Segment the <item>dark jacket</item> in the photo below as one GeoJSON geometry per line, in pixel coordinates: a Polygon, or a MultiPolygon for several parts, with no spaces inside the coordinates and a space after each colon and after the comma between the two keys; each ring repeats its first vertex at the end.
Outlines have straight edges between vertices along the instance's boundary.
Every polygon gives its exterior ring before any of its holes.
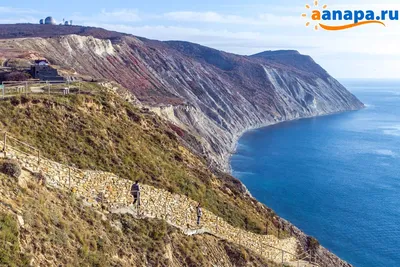
{"type": "Polygon", "coordinates": [[[140,193],[140,188],[139,184],[133,184],[131,188],[131,194],[134,195],[138,195],[139,191],[140,193]]]}

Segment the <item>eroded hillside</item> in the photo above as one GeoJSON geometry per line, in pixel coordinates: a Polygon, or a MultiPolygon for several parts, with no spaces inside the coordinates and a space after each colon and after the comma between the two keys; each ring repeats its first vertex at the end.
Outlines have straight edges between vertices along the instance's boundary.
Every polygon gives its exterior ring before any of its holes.
{"type": "MultiPolygon", "coordinates": [[[[40,149],[48,158],[85,169],[102,170],[112,172],[123,178],[136,180],[180,194],[185,194],[204,205],[208,209],[233,225],[257,233],[264,233],[267,225],[269,233],[277,235],[279,228],[291,229],[281,233],[282,237],[292,234],[300,240],[301,250],[308,250],[310,238],[289,223],[279,218],[269,209],[252,198],[238,180],[218,170],[228,170],[228,160],[239,135],[248,129],[288,120],[362,108],[363,104],[310,58],[293,51],[264,52],[253,56],[240,56],[185,42],[160,42],[94,28],[46,26],[34,25],[0,25],[0,61],[4,67],[27,67],[33,60],[45,58],[64,76],[72,79],[101,80],[117,81],[134,95],[124,94],[124,98],[96,84],[83,84],[90,93],[64,96],[19,96],[0,101],[0,126],[18,138],[40,149]]],[[[334,264],[341,260],[321,247],[325,259],[334,264]]]]}
{"type": "Polygon", "coordinates": [[[46,28],[45,35],[39,33],[41,25],[30,25],[30,31],[19,29],[19,36],[15,29],[3,26],[3,38],[26,37],[29,31],[33,33],[30,38],[0,40],[1,56],[6,59],[11,54],[15,57],[42,57],[65,70],[66,76],[77,76],[82,75],[116,81],[131,91],[143,104],[152,106],[154,111],[190,132],[201,141],[201,146],[197,146],[196,150],[203,154],[219,168],[224,170],[228,170],[228,160],[238,136],[247,129],[298,118],[314,116],[362,108],[363,104],[310,58],[293,51],[266,52],[249,57],[231,54],[187,42],[160,42],[112,32],[91,28],[72,28],[66,32],[62,26],[58,32],[55,25],[52,38],[48,38],[52,29],[46,28]]]}
{"type": "MultiPolygon", "coordinates": [[[[269,234],[277,235],[280,228],[280,238],[286,238],[290,235],[295,236],[300,242],[300,251],[308,251],[310,245],[308,237],[298,229],[277,216],[269,209],[249,196],[239,181],[229,175],[221,173],[211,173],[205,160],[193,153],[181,143],[188,133],[145,109],[138,108],[106,86],[93,83],[83,83],[81,94],[61,95],[32,95],[7,98],[0,102],[0,126],[17,138],[37,147],[48,158],[84,169],[101,170],[112,172],[123,178],[135,180],[187,196],[203,204],[206,208],[224,219],[232,225],[252,232],[265,234],[267,226],[269,234]]],[[[338,258],[320,246],[319,252],[329,261],[337,262],[338,258]]]]}
{"type": "MultiPolygon", "coordinates": [[[[47,157],[59,162],[85,169],[100,170],[112,172],[126,179],[136,180],[177,193],[189,196],[234,225],[258,232],[262,232],[266,221],[271,220],[273,213],[249,197],[236,179],[228,175],[222,174],[218,177],[208,170],[204,159],[198,157],[179,142],[180,137],[175,131],[184,134],[161,119],[156,115],[145,110],[139,109],[122,99],[116,94],[96,84],[86,84],[93,93],[64,96],[50,95],[24,96],[7,99],[0,101],[0,128],[10,133],[14,136],[38,148],[47,157]]],[[[276,228],[272,225],[272,229],[276,234],[276,228]]]]}

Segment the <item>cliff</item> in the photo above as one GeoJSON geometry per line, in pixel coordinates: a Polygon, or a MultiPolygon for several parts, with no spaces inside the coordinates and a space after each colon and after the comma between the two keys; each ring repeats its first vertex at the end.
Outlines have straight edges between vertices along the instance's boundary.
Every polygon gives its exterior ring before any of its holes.
{"type": "MultiPolygon", "coordinates": [[[[46,99],[38,101],[21,99],[16,102],[4,103],[3,126],[24,140],[32,142],[49,156],[60,161],[68,160],[81,167],[113,171],[125,177],[139,177],[152,185],[191,195],[196,200],[206,201],[205,205],[234,225],[256,232],[262,231],[266,221],[276,222],[273,212],[250,197],[238,181],[228,175],[222,174],[218,170],[228,170],[229,156],[233,151],[238,137],[246,130],[293,119],[315,116],[362,108],[363,104],[309,57],[300,54],[296,51],[268,51],[250,56],[242,56],[224,52],[191,43],[174,41],[162,42],[94,28],[38,25],[0,25],[0,61],[9,67],[15,64],[25,65],[34,59],[45,58],[66,77],[90,80],[110,80],[119,83],[135,96],[124,96],[144,108],[139,111],[120,103],[107,103],[106,98],[95,99],[77,98],[70,103],[46,99]],[[146,114],[147,108],[167,119],[169,123],[161,121],[153,114],[146,114]],[[21,127],[32,124],[29,131],[22,131],[21,127]],[[46,125],[59,125],[56,132],[46,125]],[[139,133],[141,137],[137,140],[131,139],[139,133]],[[181,146],[183,142],[191,151],[181,146]],[[79,144],[69,143],[77,139],[79,144]]],[[[309,250],[311,239],[299,230],[283,220],[272,227],[275,232],[283,225],[297,236],[303,250],[309,250]]],[[[322,247],[318,247],[331,267],[342,261],[322,247]]]]}
{"type": "Polygon", "coordinates": [[[362,108],[363,104],[309,57],[302,55],[295,51],[271,51],[249,56],[241,56],[220,51],[192,43],[175,41],[163,42],[116,33],[94,28],[55,26],[45,27],[38,25],[30,25],[27,29],[22,25],[2,25],[0,31],[0,57],[6,59],[10,53],[15,57],[46,58],[53,64],[64,70],[67,76],[82,76],[115,81],[129,89],[143,105],[149,106],[159,114],[164,116],[197,137],[196,143],[193,147],[219,169],[228,170],[228,160],[239,136],[248,129],[294,119],[321,115],[362,108]],[[12,37],[22,37],[17,40],[12,37]]]}
{"type": "MultiPolygon", "coordinates": [[[[0,101],[0,128],[7,131],[5,154],[19,162],[26,174],[36,176],[45,175],[49,188],[54,188],[53,193],[41,190],[31,196],[25,188],[19,189],[20,194],[14,198],[8,199],[8,194],[1,194],[0,209],[4,207],[15,216],[20,216],[26,223],[29,231],[18,237],[16,243],[21,242],[20,251],[28,253],[22,258],[18,258],[18,249],[11,258],[23,260],[25,256],[35,260],[33,266],[46,265],[46,261],[76,265],[88,265],[88,255],[104,257],[104,251],[94,246],[87,247],[83,255],[81,249],[91,243],[97,234],[120,242],[108,243],[107,255],[112,256],[118,248],[118,244],[126,244],[120,257],[121,266],[131,266],[133,261],[138,260],[139,264],[155,266],[154,262],[146,264],[147,260],[157,258],[162,251],[170,253],[168,247],[194,241],[181,235],[176,236],[176,243],[169,244],[169,236],[165,234],[167,244],[157,242],[157,236],[143,230],[153,226],[153,221],[138,222],[132,217],[122,230],[122,234],[97,232],[98,226],[93,227],[86,225],[96,220],[90,210],[80,208],[85,202],[104,208],[104,213],[111,211],[108,207],[116,205],[129,205],[129,180],[139,180],[142,185],[143,212],[149,217],[160,217],[175,227],[193,227],[195,219],[194,207],[198,202],[202,203],[204,210],[203,224],[215,238],[211,238],[209,245],[220,251],[214,256],[230,259],[219,264],[223,266],[248,266],[250,256],[255,258],[259,255],[274,262],[280,261],[274,257],[279,251],[269,249],[262,243],[272,241],[275,247],[282,245],[290,253],[301,259],[327,263],[320,266],[349,266],[303,233],[298,229],[281,219],[270,209],[247,195],[239,181],[227,174],[209,172],[206,162],[181,145],[180,135],[188,133],[178,131],[174,126],[144,109],[139,109],[125,101],[108,84],[82,83],[80,94],[62,95],[35,94],[26,96],[10,97],[0,101]],[[63,214],[62,207],[54,206],[49,210],[43,208],[49,205],[40,199],[50,199],[61,194],[75,201],[83,198],[84,202],[69,211],[76,217],[73,224],[58,223],[59,217],[55,218],[55,224],[47,219],[50,214],[63,214]],[[49,242],[42,246],[40,242],[53,234],[60,235],[72,232],[93,233],[82,237],[77,241],[74,235],[63,236],[63,243],[49,242]],[[222,240],[230,240],[232,246],[249,251],[234,255],[223,251],[227,248],[222,240]],[[68,249],[68,254],[73,256],[52,257],[65,248],[65,244],[73,244],[68,249]],[[146,254],[141,258],[124,254],[131,250],[146,254]],[[140,231],[140,238],[131,243],[133,229],[140,231]],[[299,245],[297,251],[292,245],[294,240],[299,245]],[[89,215],[89,221],[78,219],[89,215]],[[7,209],[11,201],[15,209],[7,209]],[[32,212],[41,216],[32,218],[32,212]],[[162,250],[150,249],[155,245],[162,250]],[[241,255],[248,255],[244,262],[241,255]],[[315,254],[311,260],[310,251],[315,254]],[[51,227],[46,231],[42,226],[51,227]],[[321,261],[314,256],[323,257],[321,261]],[[84,225],[83,229],[76,225],[84,225]]],[[[174,251],[182,254],[179,262],[170,255],[164,260],[165,266],[186,265],[196,251],[174,251]]],[[[109,217],[104,226],[107,230],[119,218],[109,217]]],[[[211,265],[216,263],[206,257],[195,265],[211,265]]],[[[276,266],[264,263],[259,259],[253,266],[276,266]]],[[[15,192],[13,188],[2,188],[1,192],[15,192]]],[[[28,188],[36,187],[33,178],[28,188]]],[[[0,153],[0,172],[5,170],[2,165],[0,153]]],[[[97,266],[108,266],[107,260],[97,266]]],[[[0,176],[0,185],[5,179],[0,176]]]]}

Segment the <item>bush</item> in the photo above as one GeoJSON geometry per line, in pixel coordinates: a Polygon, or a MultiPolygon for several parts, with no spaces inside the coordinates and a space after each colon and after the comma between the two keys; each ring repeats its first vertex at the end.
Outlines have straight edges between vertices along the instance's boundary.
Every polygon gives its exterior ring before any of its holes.
{"type": "Polygon", "coordinates": [[[19,178],[21,174],[21,168],[18,162],[14,160],[7,160],[2,162],[1,161],[0,171],[5,174],[12,177],[17,178],[19,178]]]}
{"type": "Polygon", "coordinates": [[[5,81],[25,81],[31,78],[31,75],[29,73],[23,72],[10,72],[12,73],[7,73],[4,78],[5,81]]]}

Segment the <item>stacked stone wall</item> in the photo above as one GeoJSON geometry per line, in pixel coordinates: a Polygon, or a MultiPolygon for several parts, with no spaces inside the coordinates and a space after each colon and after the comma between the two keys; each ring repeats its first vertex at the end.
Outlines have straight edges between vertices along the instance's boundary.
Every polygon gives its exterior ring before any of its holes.
{"type": "Polygon", "coordinates": [[[165,190],[147,185],[141,185],[140,199],[141,203],[140,207],[131,205],[132,199],[130,192],[132,181],[121,178],[112,173],[88,170],[83,170],[61,164],[40,156],[40,153],[29,154],[8,145],[5,155],[18,161],[22,167],[32,172],[44,174],[48,186],[69,190],[85,200],[90,205],[116,211],[123,209],[131,209],[133,214],[138,217],[159,218],[180,229],[187,234],[196,234],[207,233],[245,247],[272,261],[280,264],[284,262],[289,265],[296,266],[314,266],[302,261],[296,261],[297,255],[298,242],[294,237],[283,239],[279,239],[272,235],[261,235],[253,233],[234,227],[218,216],[203,208],[203,214],[200,225],[197,225],[196,202],[186,196],[171,193],[165,190]]]}

